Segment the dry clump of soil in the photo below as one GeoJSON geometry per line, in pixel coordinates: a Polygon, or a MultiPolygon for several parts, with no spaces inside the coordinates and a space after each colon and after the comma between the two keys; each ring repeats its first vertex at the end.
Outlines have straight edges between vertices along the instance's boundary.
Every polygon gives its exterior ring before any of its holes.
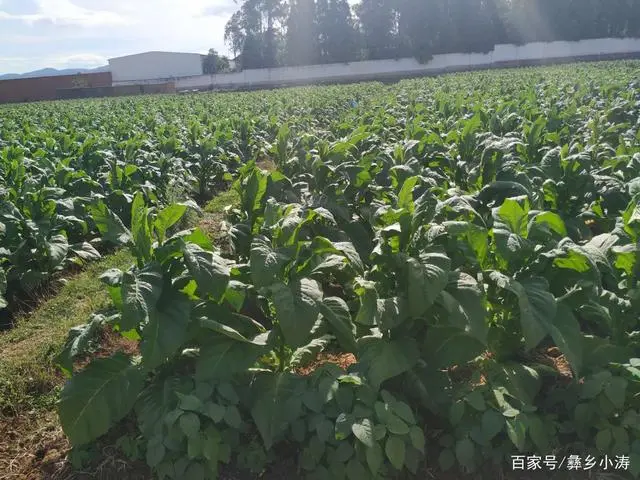
{"type": "Polygon", "coordinates": [[[357,362],[355,355],[348,353],[333,353],[321,352],[312,363],[296,370],[297,374],[304,376],[310,375],[320,367],[325,364],[333,364],[339,366],[341,369],[346,371],[348,367],[357,362]]]}
{"type": "Polygon", "coordinates": [[[231,256],[232,252],[232,248],[231,241],[228,235],[228,231],[224,226],[224,214],[220,213],[206,213],[199,221],[198,226],[214,243],[219,249],[223,256],[231,256]]]}
{"type": "Polygon", "coordinates": [[[273,160],[269,157],[265,155],[258,159],[256,163],[256,166],[261,169],[270,172],[277,170],[277,166],[273,160]]]}

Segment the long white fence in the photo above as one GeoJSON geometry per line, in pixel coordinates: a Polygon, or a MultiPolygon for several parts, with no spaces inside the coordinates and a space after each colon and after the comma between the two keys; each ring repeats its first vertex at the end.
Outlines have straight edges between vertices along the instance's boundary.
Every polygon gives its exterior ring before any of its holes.
{"type": "Polygon", "coordinates": [[[249,69],[237,73],[205,75],[176,79],[175,84],[178,91],[198,89],[221,89],[250,88],[323,82],[394,78],[407,76],[436,74],[442,72],[496,67],[508,65],[530,64],[539,61],[560,61],[570,59],[602,58],[636,54],[640,55],[640,38],[617,39],[603,38],[568,42],[560,41],[547,43],[541,42],[522,45],[496,45],[493,51],[488,53],[456,54],[435,55],[429,62],[422,64],[413,58],[371,61],[263,69],[249,69]]]}

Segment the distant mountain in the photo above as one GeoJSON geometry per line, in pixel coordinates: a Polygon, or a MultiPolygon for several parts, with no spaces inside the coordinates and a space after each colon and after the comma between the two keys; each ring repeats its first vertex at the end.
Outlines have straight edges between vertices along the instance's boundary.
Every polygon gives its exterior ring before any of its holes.
{"type": "Polygon", "coordinates": [[[71,75],[81,73],[96,73],[110,70],[108,66],[104,66],[92,69],[82,68],[60,69],[51,68],[47,68],[21,74],[10,74],[0,75],[0,80],[5,80],[21,78],[43,77],[50,76],[71,75]]]}

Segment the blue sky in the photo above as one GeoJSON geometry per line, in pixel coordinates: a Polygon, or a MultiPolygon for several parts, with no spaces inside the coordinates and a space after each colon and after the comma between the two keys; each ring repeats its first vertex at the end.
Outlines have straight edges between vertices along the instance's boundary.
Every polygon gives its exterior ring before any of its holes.
{"type": "Polygon", "coordinates": [[[95,67],[107,65],[107,58],[151,50],[181,51],[205,53],[211,47],[228,54],[224,41],[224,26],[238,6],[231,0],[0,0],[0,74],[11,73],[22,73],[46,67],[63,68],[95,67]]]}

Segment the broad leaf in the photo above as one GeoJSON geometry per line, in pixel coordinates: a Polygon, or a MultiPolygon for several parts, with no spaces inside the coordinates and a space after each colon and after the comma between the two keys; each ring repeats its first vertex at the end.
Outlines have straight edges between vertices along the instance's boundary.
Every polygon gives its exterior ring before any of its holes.
{"type": "Polygon", "coordinates": [[[152,235],[149,223],[149,211],[145,204],[144,195],[141,191],[134,196],[131,212],[131,232],[137,256],[147,262],[151,259],[151,255],[152,235]]]}
{"type": "Polygon", "coordinates": [[[425,254],[420,256],[420,259],[410,258],[407,259],[407,281],[409,308],[410,315],[414,317],[420,317],[432,306],[435,300],[442,290],[446,287],[449,277],[449,273],[451,265],[451,261],[447,256],[440,254],[425,254]]]}
{"type": "Polygon", "coordinates": [[[527,234],[527,214],[529,210],[529,203],[526,196],[510,198],[505,199],[502,205],[493,211],[494,218],[504,224],[510,232],[520,236],[526,238],[527,234]]]}
{"type": "Polygon", "coordinates": [[[155,307],[162,293],[163,281],[162,274],[159,266],[155,264],[150,264],[141,270],[136,269],[125,273],[122,276],[121,294],[123,305],[122,317],[120,325],[122,331],[132,330],[148,319],[150,313],[155,307]]]}
{"type": "Polygon", "coordinates": [[[402,470],[405,460],[406,449],[405,444],[403,439],[399,437],[394,435],[390,435],[387,440],[385,446],[385,452],[391,464],[398,470],[402,470]]]}
{"type": "Polygon", "coordinates": [[[445,368],[456,365],[461,366],[476,358],[486,350],[486,346],[476,338],[470,335],[463,330],[453,327],[438,327],[430,327],[427,332],[424,347],[424,351],[429,363],[432,368],[445,368]]]}
{"type": "Polygon", "coordinates": [[[115,213],[108,209],[105,203],[101,201],[97,205],[89,207],[93,220],[102,236],[102,239],[119,246],[128,244],[132,239],[131,232],[126,228],[121,220],[115,213]]]}
{"type": "Polygon", "coordinates": [[[377,389],[381,386],[384,381],[400,375],[413,367],[419,359],[419,351],[415,340],[411,338],[401,338],[389,341],[385,339],[369,337],[365,337],[359,344],[360,350],[359,361],[367,367],[368,377],[373,387],[377,389]]]}
{"type": "Polygon", "coordinates": [[[354,326],[352,322],[348,306],[345,301],[338,297],[328,297],[323,299],[319,306],[320,312],[330,325],[332,334],[337,338],[343,349],[347,352],[355,352],[357,348],[355,340],[354,326]]]}
{"type": "Polygon", "coordinates": [[[158,235],[160,245],[164,242],[167,230],[179,221],[184,215],[187,209],[187,204],[173,204],[166,207],[159,212],[155,220],[153,225],[158,235]]]}
{"type": "Polygon", "coordinates": [[[190,274],[194,277],[201,292],[211,295],[214,299],[219,300],[224,294],[228,284],[230,276],[230,269],[227,265],[224,259],[213,253],[205,250],[194,244],[188,243],[183,246],[184,259],[190,274]]]}
{"type": "Polygon", "coordinates": [[[471,276],[463,272],[452,272],[449,277],[448,285],[442,293],[443,303],[449,314],[448,320],[452,325],[464,330],[482,342],[486,342],[488,327],[486,320],[487,313],[484,304],[482,293],[475,279],[471,276]]]}
{"type": "Polygon", "coordinates": [[[93,315],[91,319],[87,324],[71,328],[62,351],[56,359],[59,365],[66,375],[71,375],[73,368],[73,362],[76,357],[88,352],[93,343],[99,339],[102,333],[104,324],[106,320],[103,315],[93,315]]]}
{"type": "Polygon", "coordinates": [[[281,280],[281,274],[284,267],[288,263],[288,258],[272,249],[269,240],[264,237],[256,236],[251,243],[250,261],[252,278],[257,288],[269,286],[281,280]]]}
{"type": "Polygon", "coordinates": [[[517,418],[510,418],[506,419],[506,430],[509,437],[512,442],[516,447],[519,451],[523,451],[525,447],[526,440],[527,426],[522,420],[516,417],[517,418]]]}
{"type": "Polygon", "coordinates": [[[149,319],[143,330],[143,339],[140,346],[144,366],[148,369],[154,368],[165,362],[167,358],[171,357],[187,338],[187,328],[189,323],[191,310],[191,303],[186,295],[173,290],[164,291],[161,299],[155,308],[149,312],[149,319]]]}
{"type": "Polygon", "coordinates": [[[66,237],[63,235],[57,234],[59,235],[54,235],[46,241],[45,245],[49,254],[49,258],[50,266],[54,268],[62,264],[66,257],[69,250],[69,245],[66,237]]]}
{"type": "Polygon", "coordinates": [[[558,307],[556,315],[551,326],[551,335],[555,343],[567,358],[577,375],[582,367],[583,347],[583,341],[579,323],[570,308],[563,303],[558,303],[558,307]]]}
{"type": "Polygon", "coordinates": [[[460,464],[468,468],[472,467],[474,465],[475,449],[473,442],[469,438],[464,438],[456,442],[455,451],[456,458],[460,464]]]}
{"type": "Polygon", "coordinates": [[[58,411],[64,432],[75,446],[86,444],[105,434],[116,423],[129,413],[142,389],[145,376],[142,370],[128,356],[117,352],[114,356],[95,360],[80,373],[69,380],[62,391],[58,406],[58,411]]]}
{"type": "Polygon", "coordinates": [[[289,285],[278,283],[272,286],[273,298],[277,319],[286,341],[290,346],[295,348],[306,344],[312,329],[318,319],[322,300],[322,292],[319,285],[316,281],[304,278],[289,285]]]}
{"type": "Polygon", "coordinates": [[[301,378],[287,373],[261,373],[254,381],[251,388],[251,396],[253,403],[251,414],[253,418],[264,443],[265,449],[269,450],[281,434],[283,434],[291,423],[298,418],[302,411],[302,403],[301,378]]]}
{"type": "Polygon", "coordinates": [[[370,419],[366,418],[355,422],[352,426],[352,431],[355,437],[366,446],[370,448],[373,448],[375,441],[373,434],[373,425],[370,419]]]}
{"type": "Polygon", "coordinates": [[[224,338],[220,338],[201,347],[200,354],[196,364],[196,378],[201,380],[216,379],[225,379],[229,378],[235,374],[243,371],[252,366],[264,350],[260,347],[247,343],[242,343],[232,340],[224,338]]]}
{"type": "Polygon", "coordinates": [[[490,272],[489,276],[499,287],[510,291],[515,294],[518,300],[520,323],[524,336],[526,348],[530,350],[536,347],[550,331],[551,327],[550,323],[555,317],[557,309],[555,298],[549,291],[548,284],[545,279],[538,277],[530,277],[519,282],[498,272],[490,272]]]}

